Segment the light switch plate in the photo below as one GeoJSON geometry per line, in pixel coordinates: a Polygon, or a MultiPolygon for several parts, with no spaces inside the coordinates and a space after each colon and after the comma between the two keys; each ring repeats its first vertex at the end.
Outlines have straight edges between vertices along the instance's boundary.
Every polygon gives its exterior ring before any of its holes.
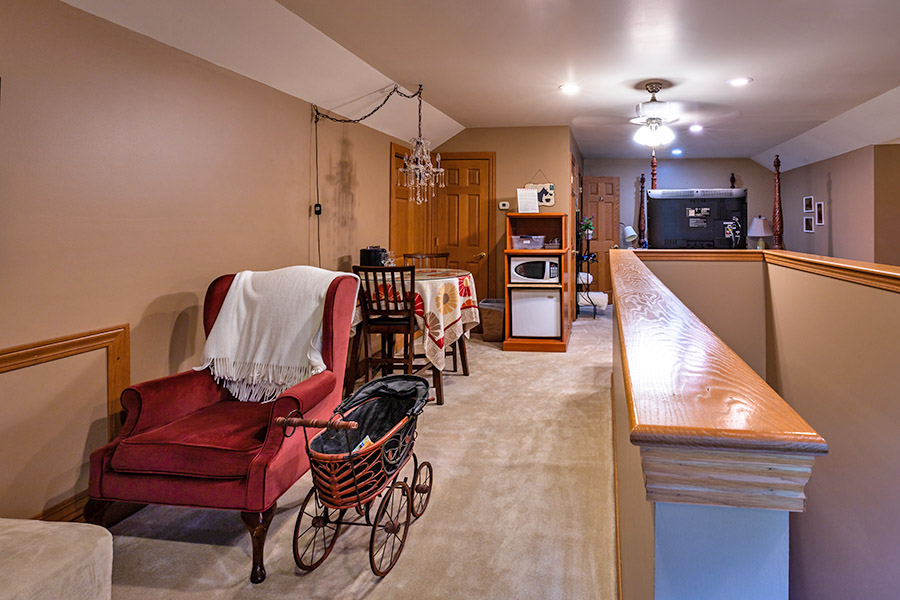
{"type": "Polygon", "coordinates": [[[510,203],[507,201],[503,201],[499,202],[499,209],[502,210],[508,210],[510,207],[510,203]]]}

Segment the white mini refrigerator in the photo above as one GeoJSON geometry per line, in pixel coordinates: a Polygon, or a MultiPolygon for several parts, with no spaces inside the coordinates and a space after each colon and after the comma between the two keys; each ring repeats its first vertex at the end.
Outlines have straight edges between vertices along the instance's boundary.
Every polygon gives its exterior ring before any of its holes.
{"type": "Polygon", "coordinates": [[[561,291],[557,289],[522,289],[510,289],[511,313],[511,337],[533,337],[560,338],[562,334],[561,327],[561,291]]]}

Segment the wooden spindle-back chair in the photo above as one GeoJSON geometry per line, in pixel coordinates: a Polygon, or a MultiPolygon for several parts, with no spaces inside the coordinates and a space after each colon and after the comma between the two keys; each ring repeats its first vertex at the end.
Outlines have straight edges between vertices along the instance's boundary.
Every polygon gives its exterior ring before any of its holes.
{"type": "Polygon", "coordinates": [[[366,372],[365,381],[369,381],[373,367],[382,369],[386,373],[394,366],[400,366],[405,373],[413,373],[413,336],[415,329],[415,268],[411,266],[397,267],[383,267],[353,266],[354,273],[360,277],[360,299],[363,317],[362,326],[362,337],[365,354],[364,361],[366,372]],[[381,356],[373,356],[369,346],[369,334],[379,334],[381,338],[381,356]],[[393,339],[394,335],[403,335],[403,356],[395,358],[393,354],[393,339]]]}
{"type": "Polygon", "coordinates": [[[404,264],[413,266],[417,268],[448,268],[449,264],[449,252],[443,253],[405,253],[403,256],[404,264]]]}

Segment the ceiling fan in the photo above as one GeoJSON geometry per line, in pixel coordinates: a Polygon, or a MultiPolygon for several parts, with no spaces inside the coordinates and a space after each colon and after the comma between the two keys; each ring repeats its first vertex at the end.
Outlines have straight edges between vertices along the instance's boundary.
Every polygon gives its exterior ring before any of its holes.
{"type": "Polygon", "coordinates": [[[674,140],[675,135],[669,125],[679,120],[676,108],[670,103],[658,100],[655,95],[663,89],[662,81],[650,81],[645,84],[645,88],[651,95],[651,100],[637,104],[635,108],[637,116],[629,121],[641,126],[635,134],[633,138],[635,142],[655,148],[669,144],[674,140]]]}

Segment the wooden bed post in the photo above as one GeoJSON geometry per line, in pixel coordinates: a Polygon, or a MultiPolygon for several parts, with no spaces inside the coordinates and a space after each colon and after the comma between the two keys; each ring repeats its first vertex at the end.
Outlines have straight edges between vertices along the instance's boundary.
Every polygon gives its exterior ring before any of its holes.
{"type": "Polygon", "coordinates": [[[773,249],[780,250],[785,249],[783,239],[783,222],[781,201],[780,168],[781,165],[779,155],[776,155],[774,161],[774,197],[773,218],[772,222],[774,239],[773,249]]]}
{"type": "Polygon", "coordinates": [[[655,148],[652,148],[651,161],[651,189],[657,189],[657,160],[655,152],[655,148]]]}
{"type": "Polygon", "coordinates": [[[647,248],[646,233],[646,224],[645,201],[645,175],[642,173],[640,177],[639,213],[638,220],[639,246],[641,248],[647,248]]]}

